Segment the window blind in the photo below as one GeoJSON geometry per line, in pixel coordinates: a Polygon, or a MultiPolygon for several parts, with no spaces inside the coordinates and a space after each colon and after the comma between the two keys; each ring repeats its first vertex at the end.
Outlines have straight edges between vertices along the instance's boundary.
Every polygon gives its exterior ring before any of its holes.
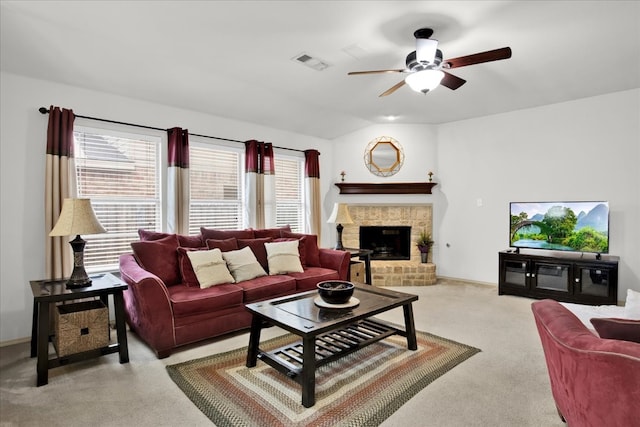
{"type": "Polygon", "coordinates": [[[243,159],[240,151],[229,148],[206,144],[190,143],[190,200],[189,233],[193,235],[198,234],[201,227],[220,229],[239,229],[243,228],[242,202],[243,198],[241,181],[242,177],[241,167],[243,159]]]}
{"type": "Polygon", "coordinates": [[[74,132],[75,146],[75,165],[78,197],[90,198],[97,217],[106,230],[107,234],[81,236],[88,242],[84,254],[85,269],[89,272],[113,270],[118,268],[118,259],[121,254],[131,252],[130,242],[138,240],[137,229],[142,228],[152,230],[161,230],[161,197],[159,168],[160,158],[160,138],[152,136],[127,135],[104,130],[87,130],[78,127],[74,132]]]}
{"type": "Polygon", "coordinates": [[[290,225],[292,230],[296,232],[304,232],[304,218],[303,171],[303,158],[276,155],[274,160],[275,164],[276,190],[276,225],[279,227],[290,225]]]}

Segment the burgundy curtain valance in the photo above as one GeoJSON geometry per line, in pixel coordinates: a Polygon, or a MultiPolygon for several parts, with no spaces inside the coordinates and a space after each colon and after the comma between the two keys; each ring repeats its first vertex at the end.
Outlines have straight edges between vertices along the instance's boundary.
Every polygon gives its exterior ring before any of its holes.
{"type": "Polygon", "coordinates": [[[46,153],[57,156],[74,157],[73,130],[75,116],[72,110],[58,107],[51,106],[50,109],[47,132],[47,142],[46,153]]]}
{"type": "Polygon", "coordinates": [[[250,140],[245,142],[245,172],[262,174],[265,175],[271,175],[275,173],[274,158],[273,147],[272,143],[267,143],[255,140],[250,140]]]}
{"type": "Polygon", "coordinates": [[[167,130],[168,138],[168,163],[169,167],[173,166],[181,168],[189,168],[189,133],[187,129],[183,129],[178,127],[175,127],[167,130]]]}
{"type": "Polygon", "coordinates": [[[304,155],[305,153],[305,176],[307,177],[320,178],[320,173],[319,158],[320,152],[314,149],[305,150],[304,155]]]}

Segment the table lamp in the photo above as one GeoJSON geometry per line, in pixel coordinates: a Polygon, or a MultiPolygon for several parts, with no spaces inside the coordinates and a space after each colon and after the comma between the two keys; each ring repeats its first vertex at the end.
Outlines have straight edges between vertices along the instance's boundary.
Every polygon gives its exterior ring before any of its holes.
{"type": "Polygon", "coordinates": [[[54,227],[49,234],[49,236],[68,236],[77,235],[74,239],[69,242],[73,250],[74,260],[74,267],[71,276],[67,282],[66,287],[71,289],[91,286],[91,280],[88,276],[84,268],[84,249],[86,241],[81,238],[79,234],[96,234],[105,233],[106,231],[96,217],[89,199],[78,199],[64,198],[62,209],[59,217],[54,227]]]}
{"type": "Polygon", "coordinates": [[[327,222],[330,223],[337,223],[337,243],[335,249],[340,250],[344,250],[342,239],[343,224],[353,224],[353,221],[349,213],[347,205],[342,203],[335,203],[333,210],[327,222]]]}

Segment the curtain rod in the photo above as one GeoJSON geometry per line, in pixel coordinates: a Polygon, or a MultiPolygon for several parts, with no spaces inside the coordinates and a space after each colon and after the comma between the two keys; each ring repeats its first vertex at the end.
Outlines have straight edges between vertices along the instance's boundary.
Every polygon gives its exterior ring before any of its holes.
{"type": "MultiPolygon", "coordinates": [[[[147,129],[148,129],[166,132],[169,129],[164,129],[156,127],[149,126],[132,123],[117,121],[106,119],[87,116],[79,115],[74,113],[74,117],[81,118],[91,120],[124,125],[147,129]]],[[[244,141],[213,136],[204,135],[192,133],[188,133],[193,136],[219,140],[238,143],[244,144],[246,142],[244,141]]],[[[274,148],[299,152],[303,152],[306,150],[302,150],[291,148],[274,146],[274,148]]],[[[37,110],[42,114],[48,114],[50,110],[45,107],[41,107],[37,110]]]]}

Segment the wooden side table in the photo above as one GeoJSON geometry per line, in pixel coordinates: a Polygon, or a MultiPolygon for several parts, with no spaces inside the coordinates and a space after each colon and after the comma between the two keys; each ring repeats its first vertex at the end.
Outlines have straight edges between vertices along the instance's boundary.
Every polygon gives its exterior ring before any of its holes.
{"type": "Polygon", "coordinates": [[[37,386],[47,385],[48,381],[48,370],[62,365],[117,352],[121,364],[129,362],[124,306],[123,292],[129,286],[113,275],[109,273],[91,276],[93,282],[89,287],[73,289],[66,289],[66,279],[29,281],[34,299],[31,344],[31,357],[37,357],[37,386]],[[117,336],[117,342],[106,346],[61,357],[49,358],[49,343],[52,337],[50,319],[51,309],[56,307],[59,302],[97,297],[108,307],[108,298],[110,294],[113,298],[117,336]]]}
{"type": "Polygon", "coordinates": [[[358,257],[364,261],[365,265],[365,283],[372,286],[371,267],[371,256],[374,251],[370,249],[350,248],[344,248],[344,250],[350,253],[351,258],[358,257]]]}

